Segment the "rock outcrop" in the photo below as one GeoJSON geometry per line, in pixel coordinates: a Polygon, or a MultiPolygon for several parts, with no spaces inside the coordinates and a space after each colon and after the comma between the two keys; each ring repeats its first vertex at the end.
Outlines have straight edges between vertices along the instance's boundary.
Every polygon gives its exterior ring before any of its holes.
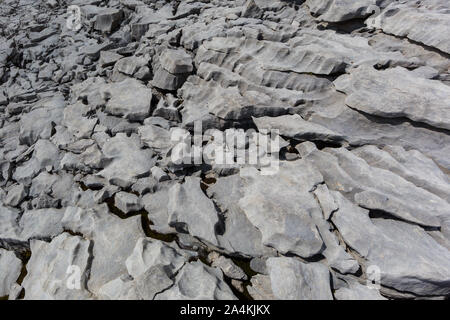
{"type": "Polygon", "coordinates": [[[392,0],[180,0],[60,1],[0,0],[0,299],[114,299],[155,300],[180,299],[253,299],[316,300],[449,299],[450,290],[450,5],[447,0],[398,1],[392,0]]]}

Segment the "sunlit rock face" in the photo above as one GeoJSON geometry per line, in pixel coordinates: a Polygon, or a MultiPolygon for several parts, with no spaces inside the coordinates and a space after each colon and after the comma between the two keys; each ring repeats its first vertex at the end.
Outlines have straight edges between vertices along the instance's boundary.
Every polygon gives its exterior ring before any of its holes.
{"type": "Polygon", "coordinates": [[[77,1],[27,0],[0,0],[0,299],[202,300],[207,299],[317,300],[442,299],[450,297],[450,5],[447,0],[400,1],[388,0],[211,0],[163,0],[77,1]]]}

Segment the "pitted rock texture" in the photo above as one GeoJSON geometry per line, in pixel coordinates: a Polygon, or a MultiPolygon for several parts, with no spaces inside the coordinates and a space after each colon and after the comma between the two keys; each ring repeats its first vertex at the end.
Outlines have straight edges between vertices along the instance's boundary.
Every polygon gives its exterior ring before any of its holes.
{"type": "Polygon", "coordinates": [[[127,299],[150,300],[173,299],[256,299],[322,300],[445,299],[450,297],[450,7],[448,0],[399,1],[395,0],[69,0],[0,0],[0,299],[127,299]],[[271,131],[279,134],[274,141],[271,131]]]}

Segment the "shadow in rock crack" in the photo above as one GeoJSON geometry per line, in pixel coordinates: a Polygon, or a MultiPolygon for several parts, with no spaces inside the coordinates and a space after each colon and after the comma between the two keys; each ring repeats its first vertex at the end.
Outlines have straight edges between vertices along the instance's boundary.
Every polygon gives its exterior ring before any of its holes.
{"type": "Polygon", "coordinates": [[[217,181],[216,177],[205,177],[203,173],[202,175],[202,179],[200,183],[200,186],[202,190],[207,196],[206,191],[210,186],[214,185],[217,181]]]}
{"type": "Polygon", "coordinates": [[[126,214],[116,207],[114,203],[114,197],[111,197],[105,200],[105,202],[108,206],[110,212],[118,217],[122,219],[127,219],[131,217],[141,215],[141,222],[144,233],[147,237],[169,243],[177,240],[176,234],[165,234],[159,233],[151,229],[151,225],[154,223],[149,219],[147,210],[143,209],[126,214]]]}
{"type": "MultiPolygon", "coordinates": [[[[247,289],[248,286],[251,285],[251,278],[257,273],[250,268],[250,258],[243,258],[232,256],[226,255],[228,254],[220,253],[225,257],[233,261],[236,265],[242,269],[247,276],[247,280],[244,281],[236,280],[239,284],[240,282],[242,290],[239,290],[233,283],[233,279],[227,276],[222,272],[224,281],[229,287],[232,291],[235,296],[240,300],[249,301],[254,299],[249,293],[247,289]]],[[[208,266],[213,268],[212,263],[208,258],[208,255],[213,251],[210,251],[205,248],[201,248],[198,252],[198,256],[192,260],[195,261],[199,261],[208,266]]]]}
{"type": "MultiPolygon", "coordinates": [[[[294,6],[298,6],[303,4],[306,1],[304,0],[281,0],[281,2],[284,2],[290,4],[294,6]]],[[[298,9],[297,7],[296,9],[298,9]]]]}
{"type": "Polygon", "coordinates": [[[318,150],[321,150],[325,148],[340,148],[344,145],[338,142],[333,142],[317,140],[313,140],[315,141],[310,141],[313,142],[315,144],[318,150]]]}
{"type": "Polygon", "coordinates": [[[159,233],[153,230],[152,230],[150,226],[154,224],[153,223],[148,217],[148,212],[145,211],[141,213],[141,217],[142,227],[146,236],[150,238],[158,240],[169,243],[177,240],[177,238],[176,234],[165,234],[159,233]]]}
{"type": "MultiPolygon", "coordinates": [[[[21,252],[17,254],[19,259],[22,261],[22,266],[20,274],[17,280],[16,281],[17,284],[22,285],[24,279],[28,273],[27,268],[27,264],[30,259],[32,254],[30,250],[26,250],[21,252]]],[[[23,287],[21,291],[16,300],[20,300],[24,299],[25,295],[25,290],[23,287]]]]}
{"type": "MultiPolygon", "coordinates": [[[[319,253],[307,258],[298,256],[298,255],[288,252],[286,253],[284,253],[283,256],[288,257],[296,258],[302,261],[302,262],[309,263],[318,262],[322,261],[326,259],[325,256],[321,253],[319,253]]],[[[324,245],[322,245],[322,249],[324,249],[324,245]]]]}
{"type": "Polygon", "coordinates": [[[390,213],[382,210],[373,209],[365,208],[365,209],[369,210],[369,217],[372,219],[385,219],[394,220],[413,225],[416,225],[420,227],[426,231],[441,231],[441,227],[433,227],[420,225],[420,224],[405,220],[399,217],[397,217],[390,213]]]}
{"type": "Polygon", "coordinates": [[[257,275],[257,271],[256,273],[252,268],[251,270],[250,263],[251,259],[249,258],[230,257],[230,258],[236,265],[242,269],[247,276],[247,280],[243,281],[242,285],[243,289],[243,292],[240,292],[240,296],[237,297],[244,300],[254,300],[254,298],[249,294],[248,290],[248,286],[251,286],[251,280],[253,276],[257,275]]]}
{"type": "Polygon", "coordinates": [[[247,286],[245,285],[243,285],[243,291],[238,290],[233,284],[232,281],[233,280],[225,275],[223,275],[224,280],[225,282],[229,287],[235,296],[240,300],[248,301],[253,300],[254,300],[248,292],[247,290],[247,286]]]}
{"type": "Polygon", "coordinates": [[[85,237],[82,233],[73,231],[68,229],[64,229],[63,232],[63,233],[67,233],[72,236],[77,236],[82,238],[85,239],[85,237]]]}
{"type": "Polygon", "coordinates": [[[386,117],[370,114],[352,107],[347,105],[347,107],[357,112],[363,116],[371,122],[375,123],[395,125],[400,125],[404,123],[408,123],[412,126],[418,128],[423,128],[432,131],[447,134],[445,135],[450,135],[450,130],[436,127],[430,125],[425,123],[412,120],[406,117],[386,117]]]}
{"type": "Polygon", "coordinates": [[[115,206],[115,202],[114,197],[113,195],[112,197],[108,198],[104,201],[107,205],[110,212],[111,213],[122,219],[127,219],[134,216],[140,215],[147,212],[143,209],[138,211],[134,211],[127,213],[125,213],[115,206]]]}
{"type": "Polygon", "coordinates": [[[354,18],[356,19],[351,19],[346,21],[340,22],[326,22],[322,25],[318,25],[318,29],[321,30],[326,29],[335,31],[336,33],[345,34],[349,34],[356,31],[368,31],[367,27],[365,23],[366,18],[354,18]]]}

